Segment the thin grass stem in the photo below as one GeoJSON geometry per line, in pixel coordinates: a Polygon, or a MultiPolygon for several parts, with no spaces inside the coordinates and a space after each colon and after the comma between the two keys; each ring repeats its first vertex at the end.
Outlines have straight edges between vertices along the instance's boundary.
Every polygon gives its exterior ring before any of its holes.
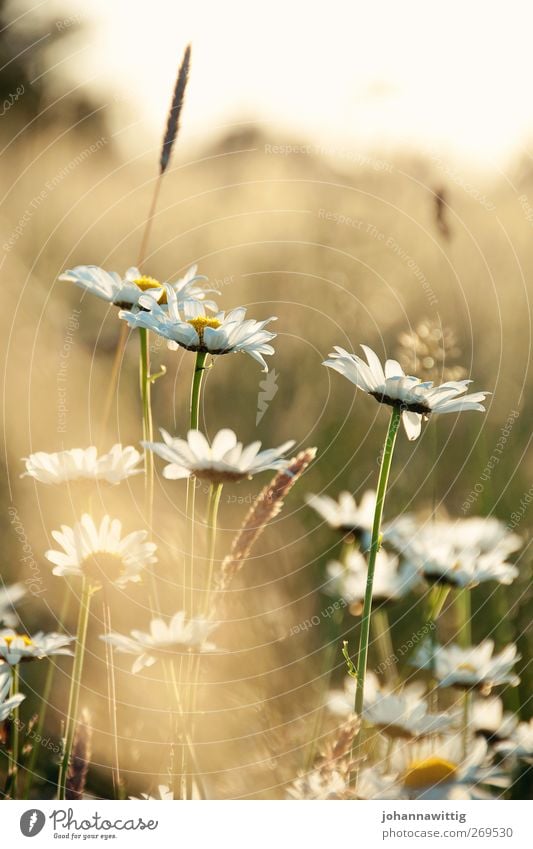
{"type": "MultiPolygon", "coordinates": [[[[17,799],[19,764],[20,717],[19,704],[13,708],[12,715],[12,719],[10,724],[11,730],[11,737],[8,758],[8,771],[5,792],[6,798],[17,799]]],[[[17,696],[19,692],[20,675],[17,663],[12,668],[12,672],[10,692],[11,697],[17,696]]]]}
{"type": "MultiPolygon", "coordinates": [[[[355,707],[356,716],[362,717],[364,701],[364,690],[368,656],[372,603],[373,585],[377,555],[380,547],[380,532],[387,487],[398,429],[401,418],[401,408],[393,407],[384,446],[378,484],[368,564],[368,572],[361,624],[359,648],[357,657],[355,707]]],[[[362,742],[363,722],[354,738],[352,750],[354,758],[362,742]]]]}
{"type": "MultiPolygon", "coordinates": [[[[35,730],[35,740],[42,739],[47,712],[49,706],[56,669],[56,665],[53,661],[53,657],[48,659],[47,672],[43,691],[41,699],[41,706],[35,730]]],[[[23,798],[28,799],[35,776],[35,770],[39,746],[34,743],[32,749],[27,768],[26,776],[23,793],[23,798]]],[[[65,624],[69,611],[71,599],[69,586],[67,586],[65,591],[59,616],[59,621],[62,627],[65,628],[65,624]]]]}
{"type": "Polygon", "coordinates": [[[373,586],[376,560],[380,545],[380,530],[389,476],[396,438],[401,416],[401,409],[393,407],[384,447],[377,492],[368,565],[368,573],[361,624],[361,630],[357,664],[357,682],[355,702],[355,713],[361,717],[364,701],[364,689],[368,655],[373,586]]]}
{"type": "Polygon", "coordinates": [[[76,639],[76,645],[73,670],[65,729],[65,743],[63,756],[61,761],[58,779],[58,800],[65,800],[67,776],[71,757],[77,718],[82,674],[90,609],[91,598],[94,590],[86,577],[83,580],[76,639]]]}

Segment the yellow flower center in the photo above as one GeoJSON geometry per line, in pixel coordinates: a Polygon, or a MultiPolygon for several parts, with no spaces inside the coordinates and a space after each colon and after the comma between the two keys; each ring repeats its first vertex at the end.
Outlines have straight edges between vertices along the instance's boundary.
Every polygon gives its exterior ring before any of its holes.
{"type": "Polygon", "coordinates": [[[216,329],[221,326],[221,322],[218,319],[202,316],[189,320],[188,323],[192,325],[196,331],[198,335],[200,343],[201,345],[203,342],[203,334],[206,327],[216,329]]]}
{"type": "Polygon", "coordinates": [[[3,641],[4,640],[8,648],[10,647],[13,640],[18,639],[22,639],[24,646],[29,646],[34,645],[32,641],[28,636],[22,635],[14,634],[16,635],[8,635],[3,637],[3,641]]]}
{"type": "MultiPolygon", "coordinates": [[[[146,291],[154,289],[163,288],[161,283],[154,278],[146,275],[142,275],[141,277],[137,278],[133,281],[136,286],[142,291],[146,291]]],[[[166,292],[165,290],[157,303],[163,304],[167,304],[166,292]]]]}
{"type": "Polygon", "coordinates": [[[455,776],[457,772],[457,765],[441,757],[430,757],[423,760],[417,761],[413,761],[409,766],[404,775],[403,780],[404,785],[409,788],[418,789],[445,781],[449,780],[455,776]]]}

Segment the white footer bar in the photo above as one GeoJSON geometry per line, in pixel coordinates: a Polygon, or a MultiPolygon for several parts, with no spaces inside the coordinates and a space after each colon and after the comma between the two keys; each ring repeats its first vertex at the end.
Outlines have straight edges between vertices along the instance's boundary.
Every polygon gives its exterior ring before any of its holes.
{"type": "Polygon", "coordinates": [[[441,849],[463,847],[529,849],[533,846],[533,827],[530,802],[479,801],[465,802],[391,802],[328,801],[320,802],[278,801],[203,801],[191,802],[127,801],[37,802],[3,801],[0,808],[0,845],[6,849],[22,846],[38,849],[67,844],[133,847],[213,849],[218,846],[241,849],[330,849],[337,846],[347,849],[372,849],[376,847],[418,847],[441,849]]]}

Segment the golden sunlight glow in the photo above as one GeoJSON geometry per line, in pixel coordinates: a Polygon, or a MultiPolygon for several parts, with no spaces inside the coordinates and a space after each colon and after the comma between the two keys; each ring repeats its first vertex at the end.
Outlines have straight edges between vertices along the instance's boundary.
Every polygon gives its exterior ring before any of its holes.
{"type": "Polygon", "coordinates": [[[243,0],[229,0],[222,4],[206,0],[173,6],[164,0],[152,0],[149,11],[126,0],[94,0],[90,7],[78,0],[81,19],[94,29],[92,49],[76,57],[76,72],[91,80],[105,98],[111,90],[120,104],[132,106],[137,115],[136,132],[123,138],[127,142],[145,127],[154,128],[154,146],[164,123],[178,62],[188,41],[192,43],[192,70],[181,139],[197,146],[199,138],[212,140],[232,122],[258,121],[273,140],[283,141],[284,128],[301,140],[332,147],[336,156],[416,147],[442,159],[468,159],[471,166],[497,167],[503,159],[517,152],[533,131],[532,112],[522,106],[529,100],[530,60],[530,27],[524,24],[528,8],[508,14],[479,0],[449,0],[435,30],[436,5],[419,0],[406,4],[383,0],[370,4],[357,0],[338,0],[326,17],[321,3],[275,0],[261,7],[243,0]],[[144,61],[139,63],[134,46],[142,44],[144,61]]]}

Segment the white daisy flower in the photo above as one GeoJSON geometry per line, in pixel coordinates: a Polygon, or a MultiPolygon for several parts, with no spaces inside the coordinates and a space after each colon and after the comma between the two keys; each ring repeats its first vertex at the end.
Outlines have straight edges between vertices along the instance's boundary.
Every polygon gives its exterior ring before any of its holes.
{"type": "Polygon", "coordinates": [[[461,734],[451,736],[414,741],[396,746],[393,750],[390,759],[391,772],[397,774],[405,798],[427,800],[453,798],[483,798],[487,795],[480,785],[487,784],[502,786],[505,782],[501,773],[485,766],[487,759],[487,743],[481,738],[469,745],[467,757],[463,756],[463,742],[461,734]]]}
{"type": "MultiPolygon", "coordinates": [[[[377,554],[372,597],[375,604],[382,604],[398,600],[406,595],[420,582],[420,577],[417,571],[409,564],[398,568],[398,558],[387,553],[384,549],[380,549],[377,554]]],[[[364,598],[366,589],[368,570],[367,560],[359,550],[349,551],[344,564],[337,561],[330,562],[327,566],[327,573],[331,579],[327,586],[327,591],[332,594],[338,595],[356,610],[364,598]]]]}
{"type": "Polygon", "coordinates": [[[70,449],[55,453],[37,452],[32,454],[27,458],[23,458],[26,466],[26,471],[21,477],[30,476],[42,483],[49,484],[58,484],[72,481],[83,480],[104,481],[111,484],[116,484],[134,475],[143,473],[144,469],[137,467],[143,457],[138,450],[132,446],[127,446],[123,448],[121,444],[115,444],[108,453],[98,456],[97,448],[93,446],[86,449],[70,449]]]}
{"type": "Polygon", "coordinates": [[[153,796],[142,792],[140,797],[133,796],[129,796],[129,800],[174,800],[174,795],[172,790],[166,785],[158,785],[158,795],[153,796]]]}
{"type": "Polygon", "coordinates": [[[10,667],[6,664],[2,662],[0,665],[0,702],[4,701],[9,693],[11,685],[12,679],[11,671],[10,667]]]}
{"type": "Polygon", "coordinates": [[[510,584],[518,575],[518,569],[513,565],[503,561],[498,550],[482,555],[476,550],[457,549],[452,539],[442,540],[432,539],[429,532],[423,540],[414,538],[408,548],[404,553],[413,569],[417,570],[429,583],[439,583],[461,588],[471,588],[487,581],[496,581],[501,584],[510,584]]]}
{"type": "Polygon", "coordinates": [[[25,695],[20,693],[4,700],[4,698],[0,696],[0,723],[6,720],[14,709],[19,706],[21,702],[25,699],[25,695]]]}
{"type": "Polygon", "coordinates": [[[352,494],[346,491],[340,493],[337,501],[329,496],[309,494],[306,498],[307,503],[317,512],[332,529],[340,531],[344,534],[353,534],[360,539],[371,532],[375,508],[376,494],[374,490],[369,490],[364,493],[358,506],[352,494]]]}
{"type": "Polygon", "coordinates": [[[329,770],[327,771],[316,769],[298,777],[287,789],[287,798],[295,800],[322,800],[342,798],[349,788],[347,782],[346,777],[336,770],[329,770]]]}
{"type": "Polygon", "coordinates": [[[471,587],[483,582],[493,580],[503,584],[510,584],[518,575],[518,569],[506,561],[507,556],[521,547],[522,541],[518,535],[510,533],[502,522],[494,518],[480,519],[426,521],[421,525],[413,516],[407,515],[388,523],[383,530],[383,539],[392,546],[430,582],[439,582],[458,587],[471,587]]]}
{"type": "Polygon", "coordinates": [[[533,763],[533,718],[528,723],[524,722],[517,725],[509,739],[502,742],[495,747],[497,751],[506,757],[511,756],[526,760],[529,763],[533,763]]]}
{"type": "Polygon", "coordinates": [[[213,483],[237,482],[266,470],[279,470],[285,468],[289,461],[281,457],[295,444],[294,440],[287,441],[277,448],[260,451],[261,441],[256,441],[245,447],[238,441],[234,432],[229,429],[223,429],[218,432],[210,445],[205,436],[199,430],[190,430],[187,435],[187,439],[173,438],[162,428],[163,443],[144,442],[143,445],[168,462],[163,471],[164,478],[176,480],[194,476],[199,479],[206,479],[213,483]]]}
{"type": "Polygon", "coordinates": [[[476,698],[472,704],[470,714],[471,727],[474,734],[485,738],[489,744],[499,743],[509,738],[513,733],[518,723],[518,718],[511,712],[504,712],[503,703],[499,697],[489,697],[487,698],[476,698]]]}
{"type": "Polygon", "coordinates": [[[481,403],[488,393],[480,392],[463,397],[471,380],[449,381],[436,388],[431,381],[424,382],[415,377],[405,375],[400,364],[394,360],[387,360],[383,369],[379,359],[373,350],[363,344],[362,347],[367,359],[367,364],[359,357],[337,346],[324,365],[337,371],[362,390],[373,397],[380,403],[400,408],[402,412],[402,421],[409,440],[414,440],[420,435],[422,418],[426,419],[432,414],[451,413],[469,410],[485,411],[481,403]]]}
{"type": "Polygon", "coordinates": [[[123,537],[121,522],[106,515],[97,526],[91,516],[84,514],[79,522],[72,527],[62,526],[60,531],[53,531],[52,536],[63,550],[48,550],[45,555],[48,560],[56,565],[52,574],[60,576],[86,576],[96,587],[108,581],[120,587],[130,581],[137,582],[141,579],[141,572],[147,566],[158,561],[154,554],[157,545],[147,540],[148,533],[144,530],[135,531],[123,537]]]}
{"type": "Polygon", "coordinates": [[[401,738],[407,739],[424,737],[437,733],[448,732],[458,719],[452,714],[433,714],[428,712],[428,706],[425,700],[419,698],[417,691],[407,687],[402,692],[385,694],[377,697],[373,702],[364,706],[363,711],[363,718],[388,736],[394,739],[401,738]]]}
{"type": "Polygon", "coordinates": [[[99,267],[90,265],[82,265],[61,274],[59,280],[73,283],[84,290],[108,302],[125,309],[137,306],[141,297],[147,292],[156,303],[166,304],[168,290],[173,292],[177,302],[181,304],[202,302],[207,309],[217,310],[216,302],[205,300],[206,293],[217,291],[197,285],[199,281],[208,279],[196,273],[198,267],[192,266],[182,278],[173,283],[163,284],[152,277],[144,275],[138,268],[132,267],[127,270],[123,278],[116,272],[109,272],[99,267]]]}
{"type": "Polygon", "coordinates": [[[460,548],[477,550],[482,554],[498,551],[503,560],[510,554],[519,550],[523,544],[521,537],[508,529],[505,523],[494,517],[472,517],[470,518],[437,523],[443,535],[453,534],[456,546],[460,548]]]}
{"type": "Polygon", "coordinates": [[[132,667],[132,673],[137,673],[143,668],[152,666],[160,658],[169,660],[172,656],[195,652],[211,652],[215,650],[215,645],[206,640],[218,625],[202,617],[186,620],[186,615],[184,611],[179,611],[170,620],[167,625],[164,620],[158,618],[151,620],[149,633],[136,630],[132,630],[129,637],[115,632],[101,636],[101,639],[109,643],[119,652],[137,656],[132,667]]]}
{"type": "MultiPolygon", "coordinates": [[[[328,709],[337,716],[348,716],[354,712],[354,708],[356,688],[356,681],[352,676],[346,675],[343,689],[333,689],[329,692],[326,702],[328,709]]],[[[367,670],[365,681],[364,700],[364,707],[370,707],[379,700],[393,694],[396,690],[383,681],[371,670],[367,670]]],[[[421,700],[426,690],[425,684],[419,681],[414,681],[403,686],[402,693],[412,701],[421,700]]]]}
{"type": "Polygon", "coordinates": [[[263,328],[276,317],[260,321],[246,319],[246,308],[237,308],[228,313],[220,312],[211,317],[207,317],[205,307],[199,302],[186,301],[181,304],[173,290],[167,288],[167,307],[160,306],[154,298],[148,295],[142,296],[139,301],[142,310],[138,311],[123,310],[118,314],[132,328],[143,327],[167,339],[172,350],[181,347],[187,350],[215,355],[244,352],[248,354],[263,366],[263,371],[269,371],[263,356],[273,354],[275,349],[268,343],[277,335],[263,328]]]}
{"type": "Polygon", "coordinates": [[[63,634],[55,633],[46,634],[39,632],[32,637],[18,633],[12,629],[0,630],[0,660],[12,667],[21,662],[37,660],[53,655],[72,655],[72,651],[68,647],[74,638],[63,634]]]}
{"type": "Polygon", "coordinates": [[[493,687],[501,685],[517,686],[520,680],[511,668],[519,658],[515,644],[509,644],[499,655],[494,655],[494,641],[486,640],[477,646],[466,648],[453,644],[445,647],[441,646],[432,647],[429,643],[423,644],[415,655],[411,663],[421,669],[432,669],[440,687],[454,686],[468,689],[475,688],[488,696],[493,687]]]}
{"type": "Polygon", "coordinates": [[[6,625],[12,627],[16,625],[19,620],[19,618],[15,611],[14,607],[26,594],[26,589],[22,583],[16,583],[9,586],[0,586],[0,625],[6,625]]]}

